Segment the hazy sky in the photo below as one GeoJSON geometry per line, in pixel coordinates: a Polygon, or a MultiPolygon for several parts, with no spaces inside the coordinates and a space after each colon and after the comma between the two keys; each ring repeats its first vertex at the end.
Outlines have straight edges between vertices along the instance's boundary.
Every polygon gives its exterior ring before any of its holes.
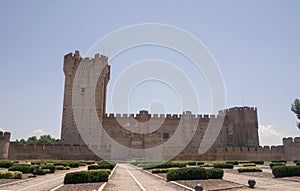
{"type": "MultiPolygon", "coordinates": [[[[31,135],[50,134],[55,137],[60,137],[64,82],[63,65],[63,55],[78,49],[83,54],[98,40],[104,36],[120,28],[135,24],[148,23],[161,23],[176,26],[192,34],[202,41],[217,61],[223,76],[227,97],[226,107],[241,106],[245,105],[257,107],[259,120],[261,140],[261,144],[281,144],[282,136],[300,136],[300,131],[296,126],[296,117],[290,110],[291,103],[300,95],[299,84],[300,56],[300,1],[253,0],[243,1],[158,1],[104,1],[70,1],[56,0],[40,1],[24,1],[2,0],[0,8],[0,22],[1,26],[0,51],[2,56],[0,74],[0,128],[12,132],[12,139],[26,138],[31,135]]],[[[209,87],[203,83],[203,76],[198,76],[200,83],[195,80],[197,76],[193,71],[181,64],[187,61],[169,50],[157,47],[140,47],[125,52],[111,62],[111,79],[108,89],[109,98],[112,89],[112,85],[122,71],[132,63],[145,59],[162,59],[174,63],[188,74],[202,96],[200,102],[205,106],[202,112],[211,112],[206,105],[210,97],[209,87]]],[[[149,102],[154,100],[156,96],[140,98],[143,94],[158,89],[164,90],[163,85],[153,82],[136,88],[129,100],[130,111],[136,113],[141,109],[149,109],[149,102]]],[[[156,94],[161,100],[178,99],[169,95],[167,90],[156,94]]],[[[168,113],[181,113],[180,107],[175,106],[166,108],[168,113]]],[[[113,110],[108,102],[107,112],[122,112],[113,110]]]]}

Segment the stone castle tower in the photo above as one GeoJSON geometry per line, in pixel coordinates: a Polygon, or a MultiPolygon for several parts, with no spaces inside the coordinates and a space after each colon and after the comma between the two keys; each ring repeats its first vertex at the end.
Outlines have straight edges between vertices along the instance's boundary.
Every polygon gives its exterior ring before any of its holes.
{"type": "Polygon", "coordinates": [[[95,65],[103,65],[104,68],[98,80],[95,95],[96,99],[95,102],[98,114],[99,119],[102,121],[104,115],[106,110],[106,90],[107,84],[109,80],[110,74],[110,68],[108,64],[108,57],[101,55],[100,57],[97,53],[93,59],[86,58],[82,59],[78,50],[74,54],[70,53],[64,56],[64,68],[63,68],[65,76],[64,98],[63,107],[62,125],[61,138],[62,144],[72,144],[85,145],[78,131],[75,123],[73,111],[72,106],[72,92],[73,88],[81,88],[81,93],[85,93],[86,89],[90,87],[90,84],[84,87],[73,87],[74,78],[78,67],[80,63],[86,67],[92,70],[95,65]]]}
{"type": "Polygon", "coordinates": [[[8,132],[4,132],[4,134],[1,130],[0,133],[0,159],[8,159],[9,147],[10,141],[10,137],[12,135],[8,132]]]}
{"type": "MultiPolygon", "coordinates": [[[[198,124],[194,135],[188,147],[182,152],[182,156],[189,156],[189,158],[196,158],[199,145],[207,129],[209,122],[218,119],[221,114],[225,116],[224,122],[221,130],[213,146],[216,147],[259,147],[258,128],[257,109],[252,107],[236,107],[219,111],[219,115],[195,115],[188,111],[175,115],[168,114],[164,115],[152,114],[148,114],[148,111],[142,111],[138,114],[107,114],[105,109],[106,105],[106,90],[110,75],[110,68],[107,57],[102,55],[96,54],[94,58],[82,58],[77,50],[74,54],[70,53],[64,56],[64,63],[65,85],[61,136],[62,144],[67,145],[85,145],[76,127],[72,105],[72,91],[74,88],[81,89],[79,94],[84,94],[86,90],[92,84],[88,84],[84,87],[74,87],[74,79],[80,62],[86,71],[90,71],[89,75],[93,72],[96,65],[101,65],[103,69],[97,82],[95,94],[95,100],[98,117],[102,124],[104,129],[109,135],[112,138],[120,144],[135,149],[152,148],[165,142],[172,137],[178,126],[181,119],[189,118],[191,123],[184,124],[184,129],[193,129],[191,124],[196,123],[198,124]],[[162,120],[164,121],[157,130],[149,134],[145,135],[131,132],[121,126],[125,124],[130,124],[138,129],[145,126],[150,128],[150,120],[155,124],[162,120]],[[190,154],[195,152],[195,157],[190,154]],[[130,120],[135,119],[134,123],[130,120]]],[[[143,157],[143,153],[132,153],[129,148],[128,153],[123,153],[114,157],[118,158],[135,157],[143,157]]],[[[114,149],[109,145],[100,145],[105,147],[105,151],[109,157],[114,149]]],[[[170,149],[165,149],[170,151],[170,149]]]]}

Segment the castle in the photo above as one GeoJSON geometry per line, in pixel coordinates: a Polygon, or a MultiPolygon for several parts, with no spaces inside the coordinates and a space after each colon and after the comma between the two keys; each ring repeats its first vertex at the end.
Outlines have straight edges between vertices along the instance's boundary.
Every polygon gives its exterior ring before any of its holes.
{"type": "MultiPolygon", "coordinates": [[[[99,152],[101,149],[101,156],[114,159],[143,158],[147,157],[143,151],[148,148],[152,148],[165,143],[174,136],[178,126],[182,125],[184,132],[180,135],[182,139],[191,138],[186,147],[181,150],[176,156],[172,156],[176,145],[165,147],[162,151],[162,159],[178,159],[211,160],[246,159],[256,159],[265,160],[282,159],[291,160],[300,159],[300,138],[283,138],[283,146],[259,147],[257,109],[252,107],[236,107],[219,111],[218,115],[196,115],[186,111],[179,115],[165,114],[167,115],[150,114],[144,110],[140,111],[139,114],[106,114],[106,93],[107,86],[110,76],[110,68],[107,57],[102,55],[96,54],[94,58],[81,58],[79,51],[75,51],[64,56],[64,64],[65,84],[61,136],[61,145],[21,145],[14,142],[10,142],[10,133],[0,133],[0,158],[21,159],[51,158],[52,159],[97,159],[102,158],[94,154],[83,138],[77,127],[74,116],[72,93],[75,88],[83,96],[91,96],[88,91],[94,85],[89,82],[83,86],[74,86],[75,75],[79,66],[89,75],[94,71],[96,66],[101,66],[102,70],[97,81],[94,94],[96,110],[98,118],[102,125],[104,131],[115,141],[119,144],[130,149],[123,149],[114,153],[114,147],[107,142],[103,142],[99,143],[99,152]],[[203,154],[198,153],[199,146],[208,128],[210,122],[217,121],[221,116],[225,117],[221,130],[211,148],[203,154]],[[159,128],[152,132],[146,134],[142,134],[130,131],[124,128],[124,124],[134,125],[136,129],[144,128],[153,125],[159,125],[159,128]],[[193,128],[193,124],[197,127],[192,131],[185,131],[193,128]]],[[[87,119],[85,134],[93,134],[87,129],[94,124],[87,119]]],[[[91,110],[83,115],[92,116],[92,110],[91,110]]]]}

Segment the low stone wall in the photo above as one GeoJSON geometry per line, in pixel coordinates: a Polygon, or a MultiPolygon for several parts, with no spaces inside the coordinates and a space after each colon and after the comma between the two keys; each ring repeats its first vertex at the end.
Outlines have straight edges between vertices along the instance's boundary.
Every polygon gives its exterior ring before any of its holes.
{"type": "MultiPolygon", "coordinates": [[[[300,160],[300,138],[299,137],[295,138],[283,138],[283,145],[279,146],[275,146],[269,147],[270,146],[258,147],[214,147],[210,149],[203,155],[199,155],[196,148],[192,148],[188,147],[184,150],[177,156],[172,159],[179,160],[263,160],[267,161],[276,160],[300,160]]],[[[21,160],[28,159],[50,159],[71,160],[75,159],[80,160],[99,160],[100,158],[91,151],[87,146],[53,145],[24,145],[18,144],[14,142],[10,142],[9,144],[8,159],[17,159],[21,160]]],[[[173,156],[172,148],[168,148],[163,151],[164,158],[170,158],[167,156],[173,156]]],[[[127,159],[129,155],[134,158],[145,158],[140,154],[144,152],[140,152],[139,156],[132,156],[132,153],[125,153],[123,159],[127,159]]],[[[6,159],[7,155],[3,155],[1,159],[6,159]]],[[[8,149],[6,146],[5,149],[8,149]]],[[[130,149],[127,150],[130,152],[130,149]]]]}

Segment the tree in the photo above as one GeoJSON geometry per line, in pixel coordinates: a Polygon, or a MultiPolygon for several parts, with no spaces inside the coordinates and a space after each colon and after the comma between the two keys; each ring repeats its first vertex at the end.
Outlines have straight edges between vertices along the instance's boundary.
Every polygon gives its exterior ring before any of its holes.
{"type": "MultiPolygon", "coordinates": [[[[295,99],[294,103],[291,105],[291,109],[296,115],[299,121],[300,119],[300,100],[299,99],[295,99]]],[[[300,124],[298,121],[297,124],[297,126],[300,130],[300,124]]]]}
{"type": "Polygon", "coordinates": [[[57,139],[53,138],[49,135],[42,135],[38,140],[36,136],[29,137],[26,141],[24,139],[18,140],[15,141],[19,144],[25,144],[30,145],[34,144],[41,145],[56,144],[60,144],[60,139],[57,139]]]}

